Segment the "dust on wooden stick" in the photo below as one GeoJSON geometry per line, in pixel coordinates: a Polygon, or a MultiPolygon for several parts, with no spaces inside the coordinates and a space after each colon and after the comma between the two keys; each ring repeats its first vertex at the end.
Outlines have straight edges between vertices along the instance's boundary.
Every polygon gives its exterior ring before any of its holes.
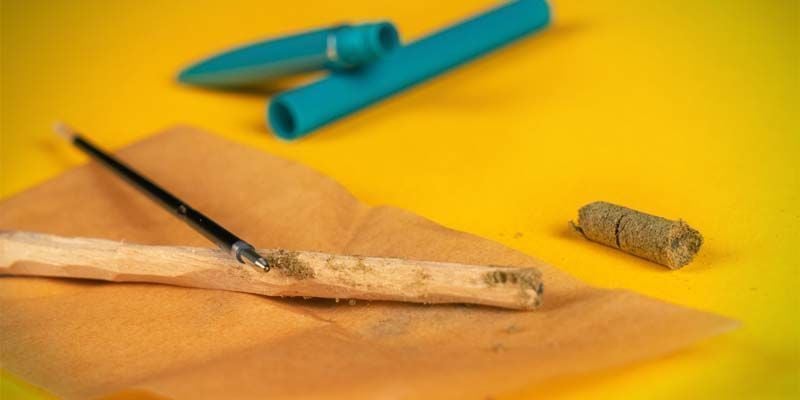
{"type": "Polygon", "coordinates": [[[267,254],[266,257],[270,267],[277,270],[287,276],[302,280],[303,279],[314,277],[314,270],[305,263],[299,259],[299,253],[294,251],[289,251],[281,249],[277,249],[267,254]]]}
{"type": "Polygon", "coordinates": [[[691,262],[703,243],[702,235],[682,220],[670,220],[606,202],[593,202],[579,209],[577,223],[569,221],[573,228],[589,240],[604,244],[674,269],[678,269],[691,262]]]}
{"type": "Polygon", "coordinates": [[[215,249],[172,246],[149,246],[98,239],[60,237],[41,233],[0,231],[0,275],[19,275],[95,279],[120,282],[149,282],[201,288],[219,289],[275,296],[313,297],[349,300],[350,305],[357,300],[384,300],[423,303],[468,303],[523,310],[534,309],[540,305],[543,293],[542,277],[538,270],[531,268],[505,267],[421,261],[396,258],[368,257],[279,249],[260,249],[272,269],[268,272],[241,264],[225,253],[215,249]]]}

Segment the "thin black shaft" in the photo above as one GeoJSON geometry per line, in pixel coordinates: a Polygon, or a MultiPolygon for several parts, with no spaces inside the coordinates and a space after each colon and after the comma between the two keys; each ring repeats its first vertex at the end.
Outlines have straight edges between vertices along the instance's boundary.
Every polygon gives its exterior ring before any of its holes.
{"type": "Polygon", "coordinates": [[[165,209],[181,219],[214,243],[221,249],[232,254],[241,262],[249,262],[263,269],[268,270],[267,262],[255,252],[252,246],[206,216],[193,208],[117,159],[101,150],[80,135],[75,135],[71,141],[74,145],[111,170],[159,204],[165,209]]]}

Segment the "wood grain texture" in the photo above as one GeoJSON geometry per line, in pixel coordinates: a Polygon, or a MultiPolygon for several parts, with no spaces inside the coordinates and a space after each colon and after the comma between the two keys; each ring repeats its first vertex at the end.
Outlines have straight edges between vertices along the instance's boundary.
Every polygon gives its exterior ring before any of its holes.
{"type": "Polygon", "coordinates": [[[5,231],[0,233],[0,274],[91,279],[119,282],[145,282],[253,293],[271,296],[295,296],[343,299],[384,300],[423,303],[469,303],[515,309],[534,309],[540,305],[543,287],[540,273],[536,269],[419,261],[394,258],[350,256],[315,252],[263,249],[259,252],[269,260],[273,270],[266,272],[238,263],[229,255],[211,248],[171,246],[151,246],[98,239],[70,238],[40,233],[5,231]]]}

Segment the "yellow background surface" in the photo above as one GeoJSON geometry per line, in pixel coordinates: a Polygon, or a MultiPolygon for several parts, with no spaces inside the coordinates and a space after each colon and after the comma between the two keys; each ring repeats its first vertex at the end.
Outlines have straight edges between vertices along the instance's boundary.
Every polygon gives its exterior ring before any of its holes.
{"type": "MultiPolygon", "coordinates": [[[[739,330],[666,358],[587,376],[566,378],[514,394],[511,398],[780,398],[800,395],[799,305],[800,185],[798,174],[800,147],[800,43],[797,1],[635,1],[553,0],[554,24],[548,30],[326,128],[298,142],[280,142],[265,128],[263,116],[268,93],[216,93],[177,85],[173,76],[189,62],[227,47],[256,39],[338,22],[390,18],[407,41],[493,4],[487,0],[429,1],[308,0],[300,2],[238,1],[2,1],[2,129],[0,137],[1,193],[5,198],[48,179],[85,160],[49,133],[52,121],[63,118],[108,148],[117,148],[177,123],[193,124],[225,137],[303,163],[330,175],[367,203],[393,205],[408,209],[448,226],[487,237],[536,256],[598,286],[627,288],[672,302],[729,316],[743,322],[739,330]],[[568,231],[567,222],[581,205],[594,200],[610,201],[671,218],[683,218],[704,233],[706,242],[696,262],[676,272],[580,239],[568,231]]],[[[47,396],[6,373],[2,375],[2,398],[47,396]]]]}

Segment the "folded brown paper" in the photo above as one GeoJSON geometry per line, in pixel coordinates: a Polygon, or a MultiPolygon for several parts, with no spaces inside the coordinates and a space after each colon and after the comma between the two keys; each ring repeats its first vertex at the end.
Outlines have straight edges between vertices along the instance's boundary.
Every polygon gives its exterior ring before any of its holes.
{"type": "MultiPolygon", "coordinates": [[[[605,368],[665,354],[735,327],[733,320],[673,305],[626,291],[591,288],[553,267],[491,241],[448,229],[397,208],[364,206],[333,181],[305,167],[182,126],[124,149],[119,156],[257,246],[450,262],[536,267],[542,271],[546,289],[544,305],[531,313],[476,306],[425,306],[386,302],[337,303],[331,300],[283,300],[233,292],[131,283],[106,283],[39,278],[0,277],[0,337],[2,369],[63,397],[99,397],[130,390],[177,398],[364,398],[437,397],[480,398],[505,393],[544,379],[605,368]]],[[[0,203],[0,228],[166,245],[209,246],[204,239],[97,165],[86,165],[0,203]]]]}

